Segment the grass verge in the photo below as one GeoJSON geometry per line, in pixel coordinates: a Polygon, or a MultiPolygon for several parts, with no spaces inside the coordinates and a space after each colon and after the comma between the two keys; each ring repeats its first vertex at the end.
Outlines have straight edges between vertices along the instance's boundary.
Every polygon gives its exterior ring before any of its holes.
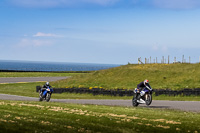
{"type": "Polygon", "coordinates": [[[184,112],[178,111],[157,109],[145,108],[120,107],[89,105],[81,105],[73,104],[37,102],[28,102],[8,101],[4,101],[0,100],[0,132],[16,132],[14,133],[22,132],[66,132],[75,133],[79,132],[88,133],[113,133],[146,132],[161,132],[165,133],[172,132],[170,133],[179,132],[187,132],[198,133],[200,130],[200,114],[198,113],[184,112]]]}

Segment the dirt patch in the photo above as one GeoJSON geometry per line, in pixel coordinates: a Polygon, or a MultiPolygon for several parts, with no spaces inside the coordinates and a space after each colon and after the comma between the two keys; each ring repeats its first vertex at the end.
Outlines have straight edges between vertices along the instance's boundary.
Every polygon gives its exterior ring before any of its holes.
{"type": "Polygon", "coordinates": [[[53,125],[51,122],[47,121],[41,121],[41,124],[48,125],[53,125]]]}
{"type": "Polygon", "coordinates": [[[169,126],[157,125],[156,127],[164,128],[165,129],[169,129],[170,127],[169,126]]]}

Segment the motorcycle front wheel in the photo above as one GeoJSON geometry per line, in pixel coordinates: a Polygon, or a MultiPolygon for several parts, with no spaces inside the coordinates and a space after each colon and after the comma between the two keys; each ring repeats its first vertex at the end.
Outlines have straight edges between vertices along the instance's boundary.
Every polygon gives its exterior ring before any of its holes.
{"type": "Polygon", "coordinates": [[[137,95],[135,93],[132,100],[132,105],[135,107],[137,107],[139,103],[137,101],[137,95]]]}
{"type": "Polygon", "coordinates": [[[50,93],[47,93],[46,96],[46,100],[48,103],[51,97],[50,93]]]}
{"type": "Polygon", "coordinates": [[[150,94],[146,94],[146,100],[145,101],[147,106],[149,106],[152,102],[152,95],[150,94]]]}

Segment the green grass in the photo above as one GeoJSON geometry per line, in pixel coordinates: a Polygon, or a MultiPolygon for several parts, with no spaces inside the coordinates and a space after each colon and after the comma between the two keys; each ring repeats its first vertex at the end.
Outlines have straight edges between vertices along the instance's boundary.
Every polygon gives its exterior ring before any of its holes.
{"type": "Polygon", "coordinates": [[[24,132],[66,132],[75,133],[79,132],[88,133],[116,133],[153,132],[158,133],[162,132],[165,133],[172,132],[170,133],[181,132],[179,133],[185,132],[198,133],[200,130],[200,113],[195,113],[160,109],[124,107],[92,105],[81,105],[73,104],[38,102],[28,102],[8,101],[4,101],[0,100],[0,131],[5,133],[8,132],[13,132],[17,133],[24,132]]]}
{"type": "Polygon", "coordinates": [[[66,73],[62,72],[64,73],[58,72],[0,72],[0,77],[53,77],[72,76],[82,74],[84,73],[66,73]]]}
{"type": "Polygon", "coordinates": [[[145,79],[149,79],[151,87],[155,89],[159,89],[160,88],[165,89],[170,88],[168,89],[178,90],[184,88],[200,88],[200,64],[149,64],[141,65],[133,64],[131,65],[127,65],[113,68],[105,70],[95,71],[95,72],[82,75],[77,75],[65,80],[62,80],[54,82],[52,84],[57,87],[94,87],[96,86],[105,88],[109,89],[122,88],[128,89],[135,88],[137,85],[139,83],[145,79]]]}
{"type": "MultiPolygon", "coordinates": [[[[37,97],[39,96],[37,92],[36,94],[36,86],[40,86],[44,84],[46,82],[38,82],[36,83],[16,83],[4,84],[0,84],[0,93],[3,94],[7,94],[23,96],[33,97],[37,97]]],[[[52,98],[55,99],[127,99],[131,100],[132,98],[132,96],[126,96],[122,97],[118,96],[114,97],[116,96],[98,95],[94,96],[91,94],[83,94],[69,93],[65,93],[59,94],[53,93],[52,98]]],[[[196,96],[175,96],[177,97],[171,96],[166,96],[164,95],[156,96],[154,94],[153,99],[154,100],[168,100],[185,101],[200,101],[200,96],[194,97],[196,96]]]]}
{"type": "Polygon", "coordinates": [[[36,83],[16,83],[4,84],[0,84],[0,93],[3,94],[9,94],[14,95],[25,96],[34,97],[38,97],[38,94],[36,92],[36,86],[39,85],[45,84],[45,82],[38,82],[36,83]]]}

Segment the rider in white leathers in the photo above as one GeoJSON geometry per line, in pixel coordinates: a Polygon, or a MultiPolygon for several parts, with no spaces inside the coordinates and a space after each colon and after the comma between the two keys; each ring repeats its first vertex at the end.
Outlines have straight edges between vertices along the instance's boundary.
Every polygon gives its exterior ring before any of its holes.
{"type": "MultiPolygon", "coordinates": [[[[137,97],[137,100],[140,100],[141,97],[145,94],[145,91],[144,90],[146,87],[147,89],[152,90],[151,86],[149,85],[149,81],[146,79],[137,85],[137,90],[140,92],[140,95],[137,97]]],[[[141,99],[141,100],[143,100],[141,99]]]]}

